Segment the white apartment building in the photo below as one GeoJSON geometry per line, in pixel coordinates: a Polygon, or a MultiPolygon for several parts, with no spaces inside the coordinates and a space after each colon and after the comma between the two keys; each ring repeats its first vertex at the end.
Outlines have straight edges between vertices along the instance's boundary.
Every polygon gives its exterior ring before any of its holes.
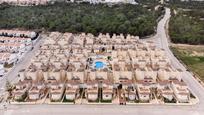
{"type": "Polygon", "coordinates": [[[25,6],[30,5],[45,5],[54,0],[0,0],[0,4],[5,2],[6,3],[13,5],[20,5],[24,6],[25,4],[25,6]]]}
{"type": "Polygon", "coordinates": [[[13,5],[27,6],[40,5],[47,5],[49,3],[53,3],[57,1],[62,2],[75,2],[79,3],[84,2],[89,2],[91,4],[107,3],[110,4],[117,4],[121,3],[128,4],[138,4],[134,1],[136,0],[0,0],[0,4],[5,3],[7,3],[13,5]]]}
{"type": "MultiPolygon", "coordinates": [[[[0,64],[2,64],[4,68],[5,64],[11,65],[9,64],[14,64],[18,62],[18,60],[22,59],[22,58],[25,54],[27,52],[31,50],[33,46],[33,42],[32,39],[36,39],[37,35],[37,33],[28,31],[10,30],[0,30],[0,64]]],[[[2,71],[1,73],[6,73],[5,72],[5,71],[3,72],[3,68],[2,71]]]]}

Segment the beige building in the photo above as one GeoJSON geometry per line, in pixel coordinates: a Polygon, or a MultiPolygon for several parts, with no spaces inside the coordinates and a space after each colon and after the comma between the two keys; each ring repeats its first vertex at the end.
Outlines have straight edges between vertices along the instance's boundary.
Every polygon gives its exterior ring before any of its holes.
{"type": "Polygon", "coordinates": [[[164,99],[166,99],[170,101],[172,101],[174,97],[174,93],[171,87],[170,86],[170,81],[166,80],[167,81],[162,81],[158,82],[158,90],[157,88],[158,92],[158,96],[160,96],[164,99]]]}
{"type": "MultiPolygon", "coordinates": [[[[129,35],[125,36],[123,34],[110,36],[109,34],[99,34],[99,36],[94,36],[91,34],[77,34],[52,32],[47,38],[46,36],[44,42],[31,60],[31,63],[29,67],[19,72],[19,80],[29,80],[32,87],[22,88],[17,89],[20,92],[28,91],[28,96],[30,100],[37,100],[43,98],[47,90],[51,101],[60,101],[65,99],[71,102],[82,100],[88,100],[88,102],[111,102],[118,99],[118,103],[135,102],[152,102],[154,93],[160,100],[167,100],[171,101],[175,99],[181,103],[188,102],[190,99],[190,91],[182,80],[183,75],[182,71],[176,69],[171,66],[171,61],[167,58],[163,49],[156,48],[153,42],[149,41],[146,42],[140,41],[138,37],[129,35]]],[[[24,93],[20,93],[17,97],[22,95],[24,93]]]]}
{"type": "Polygon", "coordinates": [[[33,85],[31,88],[30,90],[29,88],[28,94],[28,98],[31,100],[35,100],[42,99],[43,96],[44,98],[46,91],[45,93],[46,89],[45,84],[41,83],[43,82],[40,83],[41,82],[34,84],[33,85]]]}
{"type": "Polygon", "coordinates": [[[62,97],[63,97],[63,93],[65,89],[65,88],[64,84],[55,82],[54,82],[50,84],[50,89],[49,94],[51,101],[61,101],[62,97]]]}
{"type": "Polygon", "coordinates": [[[143,102],[149,102],[151,98],[151,90],[150,92],[151,84],[150,83],[142,81],[139,81],[136,87],[138,94],[139,100],[143,102]]]}
{"type": "Polygon", "coordinates": [[[15,100],[20,100],[18,101],[22,100],[22,101],[27,97],[25,97],[27,92],[31,86],[31,81],[27,80],[23,80],[25,81],[19,81],[16,85],[15,83],[15,88],[13,92],[13,96],[15,100]]]}
{"type": "Polygon", "coordinates": [[[190,92],[187,85],[183,82],[181,81],[175,80],[171,82],[171,87],[173,90],[177,100],[180,102],[189,102],[190,98],[190,92]]]}

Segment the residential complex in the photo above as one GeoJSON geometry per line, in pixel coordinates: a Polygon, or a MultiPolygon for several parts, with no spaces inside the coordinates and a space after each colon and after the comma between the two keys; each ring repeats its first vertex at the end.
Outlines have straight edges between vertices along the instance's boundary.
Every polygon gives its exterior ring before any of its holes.
{"type": "Polygon", "coordinates": [[[33,41],[36,37],[38,35],[34,32],[26,31],[6,30],[0,30],[0,76],[2,76],[11,69],[11,67],[17,63],[25,54],[27,52],[31,50],[33,46],[33,41]]]}
{"type": "Polygon", "coordinates": [[[156,48],[153,42],[149,41],[145,42],[138,39],[140,37],[128,35],[126,36],[122,35],[117,35],[101,34],[96,37],[91,34],[84,34],[86,33],[78,34],[52,32],[46,39],[32,59],[29,67],[20,71],[19,72],[19,81],[15,84],[15,88],[12,92],[13,102],[22,102],[20,101],[28,102],[51,103],[57,102],[81,104],[96,103],[128,104],[131,103],[150,103],[154,104],[173,103],[190,103],[192,95],[188,87],[182,79],[183,75],[182,71],[174,68],[171,66],[171,62],[167,57],[163,49],[156,48]]]}
{"type": "Polygon", "coordinates": [[[138,4],[133,0],[0,0],[0,4],[5,3],[7,3],[11,5],[16,5],[25,6],[40,5],[46,5],[50,3],[51,4],[55,2],[69,2],[67,3],[71,2],[71,3],[75,2],[79,3],[83,2],[87,2],[92,4],[105,3],[114,4],[123,3],[134,4],[138,4]]]}
{"type": "Polygon", "coordinates": [[[11,5],[45,5],[54,0],[0,0],[0,4],[3,3],[7,3],[11,5]]]}
{"type": "Polygon", "coordinates": [[[136,0],[70,0],[70,2],[88,2],[92,4],[97,4],[102,3],[106,4],[104,3],[112,4],[117,4],[122,3],[126,4],[124,3],[129,4],[138,4],[134,1],[136,0]]]}

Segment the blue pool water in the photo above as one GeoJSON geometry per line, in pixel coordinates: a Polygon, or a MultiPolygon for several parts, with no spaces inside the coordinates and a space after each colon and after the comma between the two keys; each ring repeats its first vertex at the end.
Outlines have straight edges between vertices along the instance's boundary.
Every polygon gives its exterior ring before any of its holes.
{"type": "Polygon", "coordinates": [[[95,67],[96,69],[100,69],[104,67],[106,65],[102,62],[100,61],[96,61],[98,62],[95,62],[95,67]]]}

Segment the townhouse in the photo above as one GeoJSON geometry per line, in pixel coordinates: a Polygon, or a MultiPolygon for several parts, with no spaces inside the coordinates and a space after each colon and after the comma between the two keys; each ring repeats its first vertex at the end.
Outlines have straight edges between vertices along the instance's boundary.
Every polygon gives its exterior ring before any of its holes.
{"type": "Polygon", "coordinates": [[[190,91],[182,80],[183,75],[181,71],[172,67],[171,62],[166,56],[164,50],[156,48],[153,42],[148,41],[146,42],[141,42],[138,37],[129,35],[125,36],[121,34],[119,35],[114,34],[111,36],[108,34],[99,34],[99,36],[94,36],[90,34],[81,33],[81,34],[64,33],[52,32],[45,40],[35,55],[31,60],[30,66],[25,70],[19,72],[20,78],[21,80],[26,78],[31,80],[32,87],[28,90],[29,99],[33,100],[40,99],[48,92],[50,101],[60,101],[64,100],[73,102],[80,98],[88,102],[111,102],[115,99],[118,99],[120,104],[125,104],[129,102],[150,102],[156,98],[161,99],[167,102],[171,101],[175,99],[180,103],[189,102],[190,98],[190,91]],[[45,82],[38,82],[41,81],[45,82]],[[40,84],[42,85],[35,85],[40,84]]]}

